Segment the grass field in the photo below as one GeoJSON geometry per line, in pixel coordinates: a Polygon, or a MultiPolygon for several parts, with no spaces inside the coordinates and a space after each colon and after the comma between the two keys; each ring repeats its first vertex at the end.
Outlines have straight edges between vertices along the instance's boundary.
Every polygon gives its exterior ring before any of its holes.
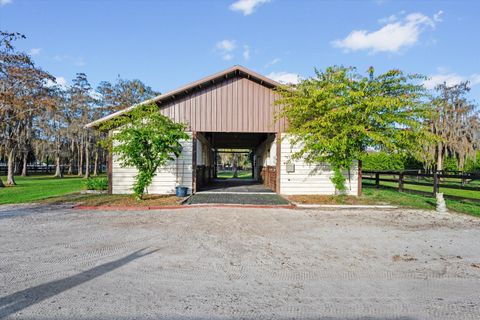
{"type": "MultiPolygon", "coordinates": [[[[436,206],[436,201],[434,197],[430,197],[402,192],[390,189],[376,189],[371,183],[363,183],[363,197],[367,198],[372,201],[380,203],[384,203],[411,208],[427,209],[434,210],[436,206]]],[[[480,203],[471,203],[460,201],[446,199],[446,204],[448,209],[456,212],[463,213],[475,216],[480,217],[480,203]]]]}
{"type": "MultiPolygon", "coordinates": [[[[251,170],[248,170],[244,171],[238,171],[238,179],[252,179],[252,172],[251,170]]],[[[220,178],[226,179],[233,178],[233,172],[231,171],[218,171],[217,173],[217,177],[220,178]]]]}
{"type": "Polygon", "coordinates": [[[20,177],[22,176],[14,177],[17,185],[15,186],[0,188],[0,204],[7,204],[31,202],[44,199],[51,197],[63,195],[71,193],[78,192],[84,188],[84,179],[76,176],[66,176],[62,179],[54,178],[50,175],[34,175],[36,176],[20,177]]]}
{"type": "MultiPolygon", "coordinates": [[[[480,199],[480,188],[477,181],[476,181],[469,184],[470,187],[479,187],[479,191],[469,190],[451,189],[443,187],[440,187],[440,191],[446,195],[457,196],[475,199],[480,199]]],[[[404,189],[409,189],[419,191],[430,192],[434,191],[432,186],[426,186],[409,184],[407,179],[404,184],[404,189]]],[[[380,185],[397,188],[399,183],[384,181],[380,181],[380,185]]],[[[364,179],[362,183],[369,185],[374,185],[375,181],[373,180],[368,180],[364,179]]],[[[446,183],[442,182],[441,184],[459,185],[459,183],[451,181],[446,183]]]]}

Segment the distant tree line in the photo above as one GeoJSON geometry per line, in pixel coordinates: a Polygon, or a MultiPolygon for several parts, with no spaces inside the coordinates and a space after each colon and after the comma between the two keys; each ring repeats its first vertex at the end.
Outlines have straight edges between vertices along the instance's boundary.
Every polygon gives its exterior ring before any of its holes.
{"type": "MultiPolygon", "coordinates": [[[[6,185],[15,185],[15,175],[28,175],[28,163],[55,163],[55,176],[61,178],[65,174],[75,174],[86,177],[98,174],[99,166],[106,164],[107,152],[99,143],[102,138],[103,133],[89,129],[84,129],[84,125],[96,119],[153,97],[159,94],[139,80],[128,80],[117,78],[114,83],[103,81],[95,88],[89,83],[86,73],[77,73],[70,86],[61,86],[50,73],[38,67],[29,55],[16,49],[14,45],[15,41],[26,38],[21,34],[0,31],[0,163],[7,163],[6,185]]],[[[1,178],[0,186],[4,186],[1,178]]]]}
{"type": "Polygon", "coordinates": [[[380,149],[376,151],[370,151],[363,156],[363,168],[367,170],[395,170],[416,169],[476,172],[480,171],[480,125],[478,105],[468,100],[467,96],[470,89],[468,82],[462,82],[456,85],[448,86],[444,83],[437,86],[433,95],[429,97],[429,103],[432,108],[431,116],[426,123],[430,129],[439,138],[433,143],[424,143],[422,156],[418,159],[407,153],[390,152],[380,149]]]}

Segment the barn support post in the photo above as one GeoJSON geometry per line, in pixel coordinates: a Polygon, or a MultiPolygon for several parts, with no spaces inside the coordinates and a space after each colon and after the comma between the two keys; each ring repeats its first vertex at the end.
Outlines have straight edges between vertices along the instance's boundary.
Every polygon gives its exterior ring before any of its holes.
{"type": "Polygon", "coordinates": [[[197,140],[197,134],[195,130],[192,134],[192,194],[196,193],[197,189],[197,140]]]}
{"type": "Polygon", "coordinates": [[[359,197],[360,196],[362,195],[362,161],[360,160],[358,160],[358,168],[357,172],[358,178],[358,189],[357,193],[359,197]]]}
{"type": "Polygon", "coordinates": [[[112,171],[113,167],[113,155],[111,149],[109,152],[108,150],[107,169],[108,188],[108,194],[112,194],[113,190],[113,180],[112,182],[113,175],[112,171]]]}
{"type": "Polygon", "coordinates": [[[280,185],[281,165],[281,133],[277,131],[276,138],[276,181],[275,186],[276,186],[275,190],[277,194],[280,194],[281,190],[280,189],[280,185]]]}

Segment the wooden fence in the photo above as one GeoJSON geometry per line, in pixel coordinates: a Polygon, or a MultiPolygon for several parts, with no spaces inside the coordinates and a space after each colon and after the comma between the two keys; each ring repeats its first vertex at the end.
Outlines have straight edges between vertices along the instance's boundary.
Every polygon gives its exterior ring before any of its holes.
{"type": "MultiPolygon", "coordinates": [[[[55,165],[27,165],[27,172],[30,176],[30,174],[55,174],[55,165]]],[[[7,165],[0,164],[0,175],[7,175],[7,165]]],[[[61,168],[63,173],[66,174],[68,171],[68,165],[62,165],[61,168]]],[[[102,164],[99,168],[99,172],[102,173],[106,171],[106,166],[102,164]]],[[[77,166],[72,166],[72,174],[77,174],[78,170],[77,166]]],[[[14,174],[19,175],[21,171],[21,168],[17,168],[17,172],[14,174]]],[[[94,168],[93,165],[89,167],[92,174],[94,168]]],[[[84,168],[83,167],[85,173],[85,166],[84,168]]]]}
{"type": "Polygon", "coordinates": [[[480,184],[474,183],[480,180],[480,173],[474,173],[448,172],[443,171],[435,172],[409,171],[362,171],[362,180],[372,181],[374,183],[366,182],[378,188],[384,188],[395,189],[401,192],[406,192],[419,194],[429,196],[435,196],[436,193],[443,192],[446,199],[459,200],[480,203],[480,184]],[[423,187],[431,187],[430,191],[423,187]],[[387,184],[381,184],[381,182],[387,182],[387,184]],[[414,186],[421,186],[416,188],[414,186]]]}

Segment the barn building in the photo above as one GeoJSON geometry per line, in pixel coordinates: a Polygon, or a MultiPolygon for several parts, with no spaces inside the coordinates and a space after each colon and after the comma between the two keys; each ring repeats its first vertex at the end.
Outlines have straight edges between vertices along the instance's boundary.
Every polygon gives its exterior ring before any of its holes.
{"type": "MultiPolygon", "coordinates": [[[[301,160],[292,160],[291,156],[299,146],[292,145],[286,133],[287,122],[283,119],[274,120],[279,107],[274,101],[279,98],[274,89],[281,84],[275,81],[241,66],[234,66],[230,68],[156,97],[143,103],[156,103],[161,113],[175,121],[186,124],[190,139],[182,143],[183,149],[181,156],[159,170],[148,190],[149,194],[173,194],[176,186],[184,186],[188,188],[188,193],[195,193],[205,189],[212,190],[211,186],[218,182],[216,169],[217,153],[223,150],[250,150],[252,157],[252,178],[244,183],[260,185],[277,193],[288,195],[309,194],[335,194],[335,188],[330,179],[333,173],[327,165],[316,165],[308,164],[301,160]]],[[[136,169],[121,167],[114,154],[108,163],[109,192],[115,194],[131,194],[136,169]]],[[[361,191],[361,179],[359,179],[359,167],[356,162],[351,171],[345,173],[347,180],[347,194],[358,195],[361,191]]],[[[86,127],[95,127],[99,124],[129,111],[137,106],[133,106],[92,122],[86,127]]]]}

